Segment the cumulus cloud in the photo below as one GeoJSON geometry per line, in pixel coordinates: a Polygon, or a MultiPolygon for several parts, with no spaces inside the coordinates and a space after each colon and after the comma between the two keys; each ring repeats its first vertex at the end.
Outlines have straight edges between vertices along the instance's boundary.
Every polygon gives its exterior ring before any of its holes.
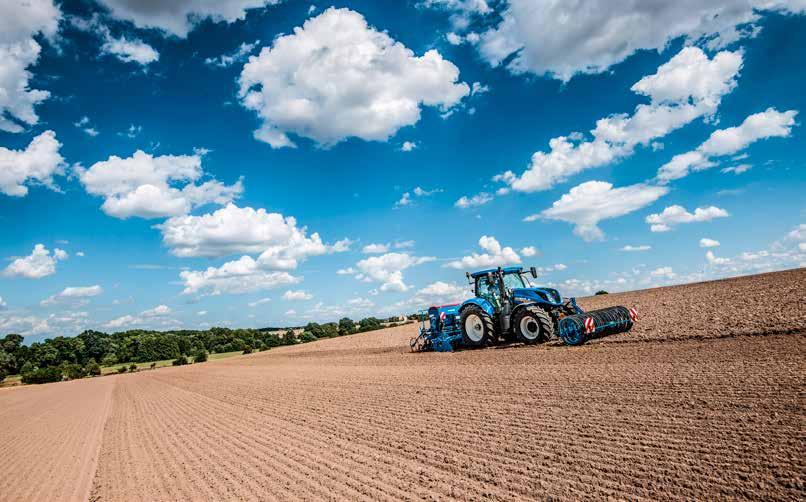
{"type": "MultiPolygon", "coordinates": [[[[61,145],[53,131],[48,130],[35,137],[24,150],[12,150],[0,146],[0,193],[10,196],[22,197],[28,194],[28,186],[35,184],[40,184],[55,190],[53,177],[64,173],[64,160],[59,152],[61,145]]],[[[0,101],[2,98],[2,89],[0,89],[0,101]]]]}
{"type": "Polygon", "coordinates": [[[240,76],[240,98],[243,106],[256,112],[264,124],[253,135],[275,148],[296,146],[289,133],[308,138],[324,146],[331,146],[350,137],[384,142],[402,127],[416,124],[420,120],[421,106],[435,106],[446,112],[469,93],[469,85],[459,81],[459,69],[435,50],[430,50],[418,57],[409,49],[386,34],[369,26],[361,14],[347,9],[331,8],[294,29],[294,33],[275,38],[271,46],[263,48],[258,56],[250,57],[240,76]]]}
{"type": "Polygon", "coordinates": [[[47,306],[60,303],[69,302],[74,302],[83,303],[88,298],[97,296],[103,293],[103,288],[99,285],[94,285],[90,286],[67,287],[60,292],[45,299],[39,303],[43,306],[47,306]]]}
{"type": "Polygon", "coordinates": [[[126,219],[130,217],[157,218],[187,214],[192,208],[207,204],[224,205],[239,197],[244,189],[240,180],[233,185],[226,185],[213,179],[198,185],[195,183],[204,175],[201,166],[202,154],[154,156],[139,150],[126,159],[111,155],[107,160],[95,163],[89,169],[75,168],[79,178],[88,193],[105,198],[101,208],[106,214],[117,218],[126,219]]]}
{"type": "Polygon", "coordinates": [[[574,224],[574,233],[587,241],[600,240],[604,238],[604,234],[598,226],[598,222],[622,216],[649,205],[668,192],[668,188],[644,184],[638,184],[616,188],[610,183],[599,181],[589,181],[572,188],[569,192],[565,194],[549,208],[539,213],[526,217],[524,221],[534,221],[541,218],[563,221],[574,224]]]}
{"type": "Polygon", "coordinates": [[[717,218],[727,217],[729,214],[726,210],[713,206],[703,207],[695,209],[694,213],[690,213],[683,207],[679,205],[667,206],[661,213],[650,214],[646,217],[646,221],[650,226],[651,232],[665,232],[671,230],[675,225],[699,222],[705,222],[717,218]]]}
{"type": "Polygon", "coordinates": [[[538,255],[539,251],[536,247],[532,246],[528,246],[520,249],[520,254],[525,257],[533,257],[538,255]]]}
{"type": "Polygon", "coordinates": [[[412,151],[418,147],[418,145],[416,142],[408,141],[404,141],[399,149],[404,152],[408,152],[412,151]]]}
{"type": "Polygon", "coordinates": [[[168,315],[172,313],[172,309],[166,305],[159,305],[151,309],[146,310],[141,313],[141,316],[148,318],[154,317],[158,317],[168,315]]]}
{"type": "Polygon", "coordinates": [[[676,275],[671,267],[666,266],[664,267],[660,267],[650,272],[650,276],[652,277],[669,279],[673,279],[676,275]]]}
{"type": "Polygon", "coordinates": [[[372,243],[367,245],[362,248],[362,252],[365,254],[383,254],[388,252],[390,248],[389,244],[372,243]]]}
{"type": "Polygon", "coordinates": [[[292,275],[286,271],[266,269],[263,265],[249,256],[242,256],[240,259],[228,262],[219,267],[209,267],[205,270],[199,271],[188,270],[180,272],[180,278],[184,286],[183,294],[217,295],[226,294],[242,294],[272,289],[277,287],[299,283],[303,279],[292,275]]]}
{"type": "Polygon", "coordinates": [[[22,277],[32,279],[39,279],[56,273],[56,262],[68,259],[68,254],[63,250],[55,247],[52,253],[42,244],[36,244],[30,255],[14,259],[3,271],[3,275],[7,277],[22,277]]]}
{"type": "Polygon", "coordinates": [[[466,209],[474,207],[478,207],[492,201],[493,197],[492,195],[486,192],[481,192],[470,197],[466,196],[463,196],[454,203],[455,207],[463,209],[466,209]]]}
{"type": "MultiPolygon", "coordinates": [[[[798,112],[794,110],[780,112],[773,108],[769,108],[763,112],[750,115],[739,126],[731,127],[714,131],[707,140],[694,150],[676,155],[659,169],[657,176],[659,181],[666,182],[684,177],[692,171],[702,171],[718,164],[712,158],[723,156],[734,155],[759,140],[775,137],[789,137],[798,112]]],[[[733,172],[740,175],[751,167],[748,163],[736,167],[723,169],[722,172],[733,172]]]]}
{"type": "Polygon", "coordinates": [[[212,213],[197,216],[189,215],[171,218],[157,226],[162,232],[164,244],[169,247],[173,254],[180,257],[219,257],[239,253],[261,253],[259,260],[264,264],[283,269],[294,269],[298,262],[312,256],[349,250],[350,241],[345,239],[328,246],[324,243],[317,232],[307,236],[307,227],[298,227],[295,218],[277,213],[269,213],[264,208],[239,207],[231,203],[212,213]]]}
{"type": "Polygon", "coordinates": [[[0,130],[12,133],[18,133],[24,131],[26,127],[37,124],[39,119],[34,107],[51,96],[49,92],[30,88],[31,73],[29,68],[35,65],[41,51],[41,47],[34,37],[39,34],[51,39],[56,36],[61,15],[59,7],[50,0],[9,0],[0,3],[0,130]]]}
{"type": "Polygon", "coordinates": [[[395,205],[396,207],[405,206],[411,205],[414,201],[413,197],[425,197],[440,193],[444,190],[440,188],[435,188],[430,190],[426,190],[419,186],[417,186],[409,192],[405,192],[402,196],[400,200],[397,201],[395,205]]]}
{"type": "Polygon", "coordinates": [[[159,54],[153,47],[139,39],[135,38],[127,38],[124,36],[114,37],[107,31],[105,34],[104,42],[101,48],[103,54],[111,55],[124,62],[133,62],[144,66],[159,60],[159,54]]]}
{"type": "Polygon", "coordinates": [[[223,68],[231,66],[236,63],[245,61],[249,55],[250,55],[260,42],[260,40],[256,40],[252,43],[242,42],[235,50],[230,53],[221,55],[216,57],[209,57],[205,59],[205,64],[223,68]]]}
{"type": "Polygon", "coordinates": [[[417,257],[407,253],[399,253],[393,252],[377,256],[373,256],[359,261],[356,265],[359,272],[356,276],[357,279],[368,281],[372,281],[381,283],[380,290],[384,292],[391,291],[407,291],[410,287],[404,282],[403,271],[408,268],[432,261],[436,258],[430,257],[417,257]]]}
{"type": "Polygon", "coordinates": [[[183,38],[199,23],[208,19],[214,22],[225,22],[229,23],[245,19],[248,10],[277,4],[281,0],[233,0],[221,1],[199,0],[146,1],[136,0],[100,0],[109,10],[111,15],[118,19],[133,22],[138,28],[157,28],[171,35],[183,38]]]}
{"type": "Polygon", "coordinates": [[[565,81],[580,73],[601,73],[639,50],[663,50],[673,40],[679,37],[717,49],[758,32],[757,22],[761,17],[761,10],[777,10],[790,13],[802,13],[806,7],[800,2],[757,0],[715,0],[704,2],[697,0],[681,0],[673,2],[636,2],[629,0],[598,0],[582,2],[558,2],[550,0],[509,0],[500,14],[500,22],[482,34],[478,46],[483,59],[493,66],[503,65],[514,74],[530,73],[549,76],[565,81]]]}
{"type": "Polygon", "coordinates": [[[314,297],[312,294],[303,290],[287,290],[282,297],[284,300],[291,301],[303,301],[310,300],[314,297]]]}
{"type": "Polygon", "coordinates": [[[666,63],[660,66],[655,74],[645,76],[632,86],[631,90],[650,99],[650,103],[637,105],[632,115],[616,114],[598,120],[588,139],[577,133],[550,139],[548,152],[539,151],[533,154],[529,168],[519,176],[510,171],[498,175],[493,180],[507,183],[514,190],[528,192],[545,190],[581,171],[606,165],[630,156],[638,145],[647,145],[698,118],[711,115],[717,110],[722,97],[735,87],[737,75],[742,65],[742,56],[740,52],[723,51],[710,58],[698,47],[686,47],[666,63]]]}
{"type": "Polygon", "coordinates": [[[703,248],[707,248],[716,247],[720,246],[720,242],[716,240],[708,238],[702,238],[699,242],[699,246],[703,248]]]}
{"type": "Polygon", "coordinates": [[[509,246],[505,247],[500,244],[498,240],[493,237],[484,235],[479,239],[478,244],[484,252],[479,254],[475,252],[458,260],[448,262],[445,266],[456,269],[473,269],[517,264],[521,263],[521,258],[515,250],[509,246]]]}

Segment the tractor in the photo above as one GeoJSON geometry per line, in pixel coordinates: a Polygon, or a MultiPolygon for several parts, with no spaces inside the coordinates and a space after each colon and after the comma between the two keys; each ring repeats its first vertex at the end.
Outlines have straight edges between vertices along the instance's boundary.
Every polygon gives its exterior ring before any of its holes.
{"type": "Polygon", "coordinates": [[[411,349],[415,351],[431,351],[446,352],[461,347],[480,347],[507,342],[519,342],[531,345],[558,337],[567,345],[579,345],[592,338],[629,331],[637,320],[635,309],[623,307],[613,307],[587,312],[577,305],[575,298],[563,298],[555,288],[533,287],[528,276],[537,279],[537,270],[532,266],[527,274],[522,267],[499,267],[466,274],[468,281],[473,287],[475,297],[458,304],[435,306],[420,312],[421,327],[419,335],[410,341],[411,349]]]}

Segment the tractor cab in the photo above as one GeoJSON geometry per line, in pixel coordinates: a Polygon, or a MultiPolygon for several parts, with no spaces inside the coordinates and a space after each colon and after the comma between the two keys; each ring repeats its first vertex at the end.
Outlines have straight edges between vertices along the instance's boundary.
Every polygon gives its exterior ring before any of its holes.
{"type": "Polygon", "coordinates": [[[529,280],[529,274],[533,279],[537,277],[536,267],[531,267],[527,273],[522,267],[507,267],[479,271],[467,274],[468,278],[474,285],[475,296],[485,300],[491,304],[497,313],[507,302],[512,307],[525,302],[532,302],[547,303],[554,306],[563,305],[563,298],[556,289],[534,287],[529,280]]]}

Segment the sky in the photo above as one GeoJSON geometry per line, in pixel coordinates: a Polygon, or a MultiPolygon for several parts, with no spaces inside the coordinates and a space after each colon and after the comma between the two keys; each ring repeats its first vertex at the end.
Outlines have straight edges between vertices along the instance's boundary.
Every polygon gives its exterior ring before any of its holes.
{"type": "Polygon", "coordinates": [[[733,0],[663,2],[502,0],[319,1],[257,0],[152,2],[141,0],[12,0],[0,4],[0,262],[0,334],[20,333],[29,341],[93,330],[287,326],[352,317],[397,315],[471,296],[464,272],[502,265],[537,266],[539,284],[557,288],[566,296],[639,289],[805,266],[806,245],[803,111],[806,107],[806,4],[800,2],[733,0]]]}

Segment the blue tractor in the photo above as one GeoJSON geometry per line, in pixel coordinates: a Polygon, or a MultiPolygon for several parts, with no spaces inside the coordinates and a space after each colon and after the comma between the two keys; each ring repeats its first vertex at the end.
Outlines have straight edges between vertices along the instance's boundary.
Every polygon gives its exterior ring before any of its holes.
{"type": "Polygon", "coordinates": [[[613,307],[586,312],[578,306],[574,298],[563,298],[556,289],[532,286],[527,275],[537,278],[537,270],[532,266],[527,274],[522,267],[500,267],[466,274],[476,296],[460,304],[433,306],[421,313],[421,327],[419,335],[411,340],[410,344],[413,351],[451,351],[459,347],[479,347],[506,342],[520,342],[526,344],[534,344],[558,337],[568,345],[580,345],[590,338],[629,331],[637,319],[634,309],[623,307],[613,307]]]}

